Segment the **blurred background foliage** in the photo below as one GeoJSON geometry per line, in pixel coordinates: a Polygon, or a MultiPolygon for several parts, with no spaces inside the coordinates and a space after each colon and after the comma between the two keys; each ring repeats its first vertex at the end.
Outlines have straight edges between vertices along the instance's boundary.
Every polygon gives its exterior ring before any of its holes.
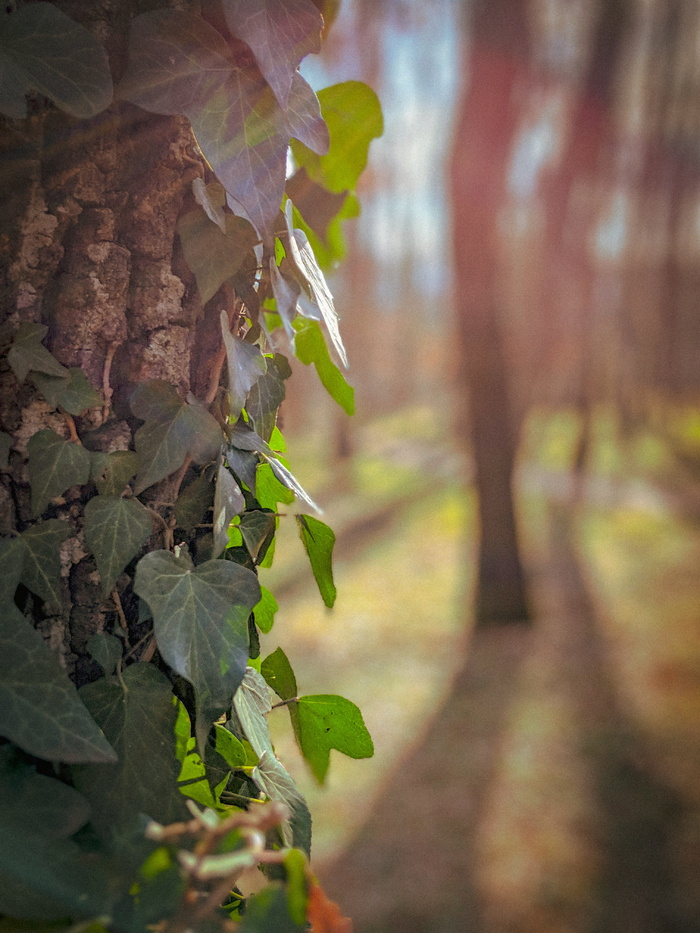
{"type": "MultiPolygon", "coordinates": [[[[347,260],[333,275],[358,411],[350,420],[328,400],[302,366],[284,410],[284,428],[297,472],[336,530],[337,607],[327,612],[302,571],[302,547],[282,547],[265,583],[285,600],[273,633],[292,661],[301,689],[336,690],[361,705],[378,752],[373,763],[334,758],[327,788],[303,787],[317,816],[316,861],[320,876],[362,933],[469,931],[611,931],[689,933],[700,928],[700,228],[700,8],[694,0],[426,0],[343,0],[322,58],[308,63],[306,75],[316,87],[356,77],[377,90],[387,122],[362,181],[360,218],[347,225],[347,260]]],[[[282,760],[295,754],[278,730],[282,760]]]]}

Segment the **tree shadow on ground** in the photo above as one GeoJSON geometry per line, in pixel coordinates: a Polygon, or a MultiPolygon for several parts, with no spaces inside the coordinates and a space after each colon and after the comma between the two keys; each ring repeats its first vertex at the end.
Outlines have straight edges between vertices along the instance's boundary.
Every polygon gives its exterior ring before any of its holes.
{"type": "Polygon", "coordinates": [[[571,511],[560,505],[548,509],[546,541],[534,556],[532,572],[536,617],[532,628],[516,623],[473,631],[465,664],[447,700],[416,745],[408,751],[386,783],[369,818],[343,854],[319,873],[329,892],[354,920],[356,933],[560,933],[689,933],[700,926],[682,907],[673,860],[674,830],[683,808],[676,795],[655,776],[647,747],[618,699],[611,661],[586,588],[574,543],[571,511]]]}

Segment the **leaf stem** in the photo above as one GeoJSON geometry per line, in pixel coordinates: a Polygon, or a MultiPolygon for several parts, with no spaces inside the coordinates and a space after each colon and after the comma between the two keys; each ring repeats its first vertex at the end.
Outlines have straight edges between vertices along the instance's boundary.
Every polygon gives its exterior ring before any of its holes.
{"type": "Polygon", "coordinates": [[[118,591],[117,591],[116,586],[112,591],[111,595],[114,602],[121,629],[127,637],[128,635],[128,625],[118,591]]]}

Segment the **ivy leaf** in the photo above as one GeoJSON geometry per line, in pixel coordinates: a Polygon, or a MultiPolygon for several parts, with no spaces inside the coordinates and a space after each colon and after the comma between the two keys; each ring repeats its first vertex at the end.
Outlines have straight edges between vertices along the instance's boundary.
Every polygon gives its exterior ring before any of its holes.
{"type": "Polygon", "coordinates": [[[258,764],[253,770],[252,775],[254,782],[269,798],[284,803],[291,812],[291,819],[282,824],[281,829],[284,845],[298,847],[310,855],[311,833],[311,815],[305,800],[290,775],[271,750],[265,750],[260,757],[258,764]]]}
{"type": "Polygon", "coordinates": [[[189,452],[197,463],[206,463],[218,456],[223,438],[219,425],[210,413],[196,402],[186,402],[181,399],[174,387],[161,380],[152,380],[137,387],[132,396],[131,405],[133,414],[145,422],[135,433],[135,442],[139,465],[134,492],[138,494],[148,487],[170,475],[182,465],[189,452]]]}
{"type": "Polygon", "coordinates": [[[0,470],[7,470],[9,465],[9,455],[14,442],[12,436],[4,432],[0,432],[0,470]]]}
{"type": "Polygon", "coordinates": [[[243,483],[254,495],[256,486],[256,472],[259,461],[257,455],[253,452],[241,450],[233,446],[227,449],[226,454],[226,459],[228,464],[240,482],[243,483]]]}
{"type": "Polygon", "coordinates": [[[307,54],[319,51],[323,20],[318,10],[310,0],[222,0],[227,25],[232,34],[246,43],[252,51],[260,69],[282,107],[286,107],[296,70],[301,61],[307,54]]]}
{"type": "Polygon", "coordinates": [[[177,526],[190,532],[195,526],[204,522],[207,512],[213,506],[214,498],[214,486],[204,471],[181,492],[175,504],[175,514],[177,526]]]}
{"type": "Polygon", "coordinates": [[[280,206],[284,182],[289,134],[284,115],[269,86],[255,68],[242,69],[233,61],[224,38],[199,16],[176,10],[153,10],[136,17],[132,22],[128,68],[120,89],[121,96],[146,109],[157,113],[184,114],[189,118],[200,149],[229,194],[241,204],[260,233],[269,237],[280,206]]]}
{"type": "Polygon", "coordinates": [[[240,268],[250,249],[258,240],[257,234],[249,222],[230,213],[224,215],[224,232],[211,221],[204,209],[196,209],[183,215],[178,222],[177,231],[180,237],[186,262],[194,274],[202,302],[206,303],[215,295],[223,283],[233,276],[240,268]]]}
{"type": "Polygon", "coordinates": [[[333,193],[309,178],[304,168],[300,168],[297,172],[286,181],[285,192],[305,222],[327,246],[329,237],[329,224],[340,215],[347,199],[348,192],[333,193]]]}
{"type": "Polygon", "coordinates": [[[358,707],[350,701],[342,697],[333,695],[300,696],[297,704],[300,748],[318,782],[323,783],[328,769],[331,749],[335,749],[350,757],[357,759],[371,757],[374,753],[373,743],[358,707]]]}
{"type": "Polygon", "coordinates": [[[192,181],[192,190],[195,200],[204,210],[208,218],[219,227],[222,233],[226,234],[226,217],[223,208],[226,203],[226,191],[220,183],[214,182],[206,186],[202,178],[198,177],[192,181]]]}
{"type": "MultiPolygon", "coordinates": [[[[24,94],[33,88],[53,100],[59,108],[76,117],[86,119],[95,115],[108,106],[112,99],[113,86],[107,56],[103,48],[91,33],[52,4],[41,2],[22,6],[5,18],[0,36],[0,54],[12,64],[15,89],[21,76],[24,81],[24,94]]],[[[21,114],[15,113],[9,115],[26,117],[26,105],[21,114]]]]}
{"type": "Polygon", "coordinates": [[[280,646],[263,660],[261,667],[261,672],[267,683],[278,695],[284,701],[296,698],[298,693],[296,679],[290,663],[282,648],[280,646]]]}
{"type": "Polygon", "coordinates": [[[127,565],[137,554],[152,532],[152,517],[146,508],[136,499],[126,499],[115,496],[100,495],[90,499],[85,508],[85,539],[88,547],[95,557],[98,571],[102,580],[103,594],[108,594],[127,565]]]}
{"type": "Polygon", "coordinates": [[[214,724],[214,746],[216,751],[226,762],[233,771],[246,764],[246,753],[240,740],[227,729],[220,725],[214,724]]]}
{"type": "Polygon", "coordinates": [[[104,632],[100,632],[93,635],[88,641],[86,646],[88,651],[95,660],[103,669],[105,674],[109,676],[113,674],[119,661],[122,656],[122,642],[115,636],[104,632]]]}
{"type": "Polygon", "coordinates": [[[34,373],[31,378],[52,409],[60,407],[74,415],[79,415],[86,409],[103,405],[102,395],[94,389],[81,369],[77,368],[69,368],[67,378],[59,378],[39,373],[34,373]]]}
{"type": "Polygon", "coordinates": [[[305,232],[293,227],[293,203],[288,199],[285,206],[285,213],[290,251],[290,257],[308,293],[302,289],[297,304],[299,312],[308,318],[323,321],[335,349],[343,365],[347,368],[348,362],[346,353],[338,327],[338,317],[334,306],[333,299],[323,274],[317,262],[305,232]]]}
{"type": "Polygon", "coordinates": [[[332,362],[319,325],[314,321],[298,321],[295,343],[295,356],[305,365],[313,364],[321,382],[328,393],[348,414],[352,415],[355,409],[354,400],[354,389],[347,382],[340,369],[332,362]]]}
{"type": "Polygon", "coordinates": [[[50,761],[77,762],[108,762],[116,760],[114,752],[81,701],[75,688],[56,656],[46,644],[41,636],[24,618],[13,604],[4,604],[0,613],[0,734],[14,742],[25,752],[50,761]]]}
{"type": "Polygon", "coordinates": [[[175,727],[177,712],[173,702],[172,688],[167,678],[152,665],[137,663],[125,668],[121,682],[111,679],[102,679],[80,689],[80,697],[117,752],[118,761],[112,765],[88,766],[73,769],[75,784],[93,805],[93,821],[102,833],[107,834],[118,824],[124,825],[141,812],[160,822],[170,822],[182,818],[186,812],[176,784],[181,767],[175,753],[175,727]]]}
{"type": "Polygon", "coordinates": [[[295,515],[300,536],[310,561],[312,571],[325,605],[330,609],[334,604],[337,593],[333,579],[332,556],[335,539],[335,535],[331,528],[319,520],[309,515],[295,515]]]}
{"type": "Polygon", "coordinates": [[[277,527],[277,518],[274,513],[255,509],[246,512],[241,516],[239,528],[243,541],[253,561],[257,564],[262,560],[274,537],[277,527]]]}
{"type": "Polygon", "coordinates": [[[293,140],[291,144],[296,164],[305,168],[310,178],[335,193],[354,189],[358,179],[367,164],[369,146],[372,140],[383,133],[383,121],[381,107],[374,91],[362,82],[349,81],[320,90],[318,96],[322,114],[328,127],[330,142],[328,153],[321,155],[314,153],[302,143],[293,140]]]}
{"type": "Polygon", "coordinates": [[[245,405],[248,393],[257,380],[267,371],[267,362],[259,347],[233,335],[230,330],[226,311],[222,310],[220,316],[221,330],[225,348],[228,366],[228,378],[230,402],[230,416],[232,420],[237,418],[245,405]]]}
{"type": "Polygon", "coordinates": [[[256,431],[264,440],[269,441],[277,420],[277,412],[286,395],[285,382],[274,360],[268,360],[266,373],[261,376],[252,386],[245,404],[246,412],[253,421],[256,431]]]}
{"type": "Polygon", "coordinates": [[[320,105],[318,98],[309,83],[296,71],[293,78],[286,111],[291,136],[299,140],[315,153],[322,155],[328,152],[330,142],[328,128],[321,114],[320,105]]]}
{"type": "Polygon", "coordinates": [[[255,573],[231,561],[215,560],[204,562],[195,568],[185,552],[176,555],[166,551],[152,551],[144,556],[137,565],[134,586],[135,592],[147,602],[153,613],[155,634],[160,652],[167,663],[194,686],[202,723],[198,731],[201,746],[209,729],[209,723],[229,707],[233,695],[244,677],[248,656],[248,616],[260,599],[260,588],[255,573]]]}
{"type": "Polygon", "coordinates": [[[36,433],[30,438],[27,446],[28,452],[32,508],[35,517],[41,515],[52,499],[64,493],[70,486],[86,484],[90,478],[91,462],[90,453],[81,445],[62,438],[52,430],[47,428],[36,433]]]}
{"type": "Polygon", "coordinates": [[[228,528],[233,517],[241,513],[245,507],[245,499],[238,485],[226,466],[220,465],[218,470],[213,510],[213,556],[217,558],[228,544],[228,528]]]}
{"type": "Polygon", "coordinates": [[[72,525],[58,519],[51,519],[28,527],[20,537],[24,550],[24,562],[20,580],[27,588],[53,607],[61,606],[62,596],[60,585],[60,544],[74,533],[72,525]]]}
{"type": "MultiPolygon", "coordinates": [[[[294,920],[291,913],[287,894],[283,886],[278,883],[272,883],[267,885],[258,893],[250,897],[247,903],[243,921],[239,928],[239,933],[301,933],[306,928],[306,924],[297,924],[294,920]]],[[[321,929],[317,933],[324,933],[321,929]]]]}
{"type": "Polygon", "coordinates": [[[261,598],[258,604],[254,607],[253,611],[255,622],[262,633],[270,633],[274,623],[274,617],[279,607],[274,595],[265,587],[261,585],[261,598]]]}
{"type": "Polygon", "coordinates": [[[23,383],[30,371],[39,372],[51,376],[68,379],[69,370],[62,366],[41,342],[49,331],[47,326],[25,322],[19,326],[7,355],[8,362],[19,383],[23,383]]]}
{"type": "Polygon", "coordinates": [[[277,503],[291,504],[294,500],[295,494],[289,487],[278,480],[271,467],[270,463],[265,462],[259,465],[257,470],[255,492],[256,499],[262,508],[276,511],[277,503]]]}
{"type": "Polygon", "coordinates": [[[269,690],[266,682],[260,673],[252,667],[247,667],[242,681],[233,697],[233,706],[244,734],[259,759],[266,751],[274,758],[274,754],[267,719],[267,715],[271,710],[269,690]]]}
{"type": "Polygon", "coordinates": [[[91,472],[91,478],[95,483],[98,493],[102,495],[120,495],[128,483],[136,474],[138,467],[138,460],[135,452],[128,450],[119,450],[106,455],[98,453],[93,453],[93,462],[91,472]]]}
{"type": "Polygon", "coordinates": [[[274,258],[271,258],[269,263],[270,279],[273,295],[282,323],[293,347],[294,347],[294,330],[292,324],[297,314],[297,305],[301,291],[301,287],[295,279],[282,273],[276,264],[274,258]]]}
{"type": "Polygon", "coordinates": [[[322,510],[319,507],[310,497],[296,478],[281,460],[277,458],[269,456],[267,460],[273,472],[277,479],[291,490],[297,496],[307,503],[312,508],[320,514],[322,510]]]}

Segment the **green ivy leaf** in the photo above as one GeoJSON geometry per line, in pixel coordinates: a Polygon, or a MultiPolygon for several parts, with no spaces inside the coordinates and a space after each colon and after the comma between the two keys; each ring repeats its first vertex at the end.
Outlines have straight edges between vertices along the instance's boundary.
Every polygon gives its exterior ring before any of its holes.
{"type": "Polygon", "coordinates": [[[322,384],[330,396],[351,416],[355,409],[353,387],[348,384],[341,371],[331,360],[318,322],[298,319],[296,327],[295,346],[295,354],[298,360],[306,365],[313,364],[322,384]]]}
{"type": "Polygon", "coordinates": [[[382,135],[384,129],[381,107],[374,91],[362,82],[349,81],[320,90],[318,95],[322,114],[328,126],[330,141],[328,152],[319,156],[302,143],[293,140],[291,144],[296,164],[305,168],[310,178],[335,193],[354,189],[358,179],[367,164],[369,145],[373,139],[382,135]]]}
{"type": "Polygon", "coordinates": [[[267,362],[259,347],[234,336],[230,330],[226,311],[222,309],[220,317],[221,330],[225,348],[228,366],[228,381],[230,404],[230,416],[232,420],[237,419],[245,404],[248,393],[257,380],[267,371],[267,362]]]}
{"type": "Polygon", "coordinates": [[[41,342],[49,331],[47,326],[24,322],[19,326],[7,355],[8,362],[19,382],[23,383],[30,371],[43,373],[51,376],[68,379],[69,371],[59,363],[46,347],[41,342]]]}
{"type": "Polygon", "coordinates": [[[79,415],[87,409],[103,405],[102,397],[98,391],[94,389],[81,369],[77,368],[69,368],[68,377],[60,378],[35,372],[31,378],[52,409],[60,407],[74,415],[79,415]]]}
{"type": "Polygon", "coordinates": [[[205,210],[197,209],[183,215],[178,222],[177,231],[181,239],[185,260],[195,276],[201,299],[204,304],[213,297],[222,285],[239,270],[245,257],[258,240],[255,230],[247,220],[229,213],[224,216],[224,232],[212,222],[205,210]]]}
{"type": "Polygon", "coordinates": [[[5,432],[0,432],[0,470],[7,470],[9,466],[9,456],[13,443],[13,438],[5,432]]]}
{"type": "Polygon", "coordinates": [[[200,464],[213,460],[219,453],[223,439],[221,429],[211,414],[194,399],[188,402],[183,401],[172,386],[161,380],[152,380],[137,387],[132,396],[131,407],[134,415],[146,422],[135,432],[135,443],[139,466],[134,492],[138,494],[150,486],[170,475],[182,465],[188,453],[200,464]]]}
{"type": "Polygon", "coordinates": [[[136,17],[132,23],[128,67],[120,89],[121,96],[146,109],[158,113],[183,114],[188,117],[202,152],[226,190],[245,209],[259,233],[269,236],[280,206],[284,182],[289,134],[284,115],[269,86],[255,68],[241,69],[232,58],[224,38],[199,16],[176,10],[153,10],[136,17]]]}
{"type": "Polygon", "coordinates": [[[256,499],[262,508],[276,511],[277,503],[291,504],[295,498],[294,492],[286,485],[278,480],[268,462],[259,464],[256,475],[255,493],[256,499]]]}
{"type": "Polygon", "coordinates": [[[367,758],[374,754],[373,742],[365,725],[359,708],[350,701],[342,697],[333,695],[315,695],[300,697],[297,704],[299,727],[299,739],[302,752],[318,782],[323,783],[328,769],[331,749],[335,749],[352,758],[367,758]]]}
{"type": "Polygon", "coordinates": [[[214,497],[214,486],[204,471],[181,492],[175,504],[175,514],[177,526],[189,531],[199,524],[204,523],[208,510],[213,507],[214,497]]]}
{"type": "Polygon", "coordinates": [[[280,458],[268,456],[267,460],[275,476],[280,482],[286,486],[297,496],[305,502],[316,511],[320,513],[321,509],[312,499],[286,465],[280,458]]]}
{"type": "Polygon", "coordinates": [[[256,482],[256,471],[259,463],[259,459],[254,452],[239,450],[234,446],[228,448],[226,452],[226,459],[228,464],[240,483],[244,484],[253,494],[255,494],[256,482]]]}
{"type": "Polygon", "coordinates": [[[122,643],[116,636],[102,632],[93,635],[87,642],[87,650],[102,668],[107,676],[111,676],[114,672],[123,652],[122,643]]]}
{"type": "Polygon", "coordinates": [[[246,764],[246,754],[241,741],[227,729],[220,725],[214,724],[214,734],[215,750],[226,762],[232,770],[236,770],[246,764]]]}
{"type": "Polygon", "coordinates": [[[273,540],[277,526],[277,518],[274,513],[257,510],[250,510],[241,515],[239,527],[242,538],[248,552],[255,563],[259,564],[273,540]]]}
{"type": "Polygon", "coordinates": [[[227,709],[245,673],[248,655],[248,616],[260,598],[260,588],[254,573],[233,562],[220,560],[206,561],[195,568],[186,552],[177,555],[164,551],[153,551],[144,556],[137,565],[134,586],[135,592],[147,602],[153,612],[155,633],[160,652],[167,663],[194,686],[198,710],[198,738],[202,747],[211,722],[227,709]]]}
{"type": "Polygon", "coordinates": [[[76,691],[57,657],[19,612],[13,602],[4,602],[0,614],[0,735],[10,739],[26,752],[48,760],[71,762],[97,761],[104,762],[115,760],[114,752],[80,700],[76,691]]]}
{"type": "Polygon", "coordinates": [[[62,596],[60,585],[60,544],[74,533],[72,525],[58,519],[51,519],[31,526],[24,531],[20,537],[24,550],[24,558],[21,581],[25,586],[51,606],[57,607],[61,606],[62,596]]]}
{"type": "Polygon", "coordinates": [[[13,85],[10,112],[0,105],[0,110],[11,116],[26,117],[26,104],[18,113],[18,86],[22,84],[22,96],[33,88],[51,99],[61,109],[73,116],[85,119],[92,117],[108,106],[112,99],[113,88],[108,59],[103,48],[91,33],[52,4],[40,2],[23,5],[8,16],[3,16],[4,21],[0,35],[0,58],[3,64],[12,66],[13,85]]]}
{"type": "Polygon", "coordinates": [[[146,508],[136,499],[124,499],[117,496],[100,495],[90,499],[85,508],[85,539],[88,547],[95,557],[98,571],[102,580],[103,594],[108,594],[127,565],[138,553],[152,532],[152,517],[146,508]]]}
{"type": "Polygon", "coordinates": [[[213,556],[218,557],[228,544],[228,529],[232,519],[243,511],[245,507],[245,499],[238,485],[229,470],[221,464],[218,470],[213,510],[213,556]]]}
{"type": "Polygon", "coordinates": [[[106,835],[118,825],[127,825],[138,813],[144,813],[153,819],[166,823],[182,818],[186,812],[176,784],[181,768],[175,753],[175,726],[177,715],[169,680],[151,664],[137,663],[123,670],[122,682],[109,678],[87,685],[80,690],[80,697],[117,752],[118,762],[109,765],[85,766],[73,769],[75,784],[93,805],[93,823],[106,835]]]}
{"type": "Polygon", "coordinates": [[[272,751],[266,750],[262,754],[257,765],[253,770],[252,775],[254,782],[269,798],[284,803],[291,812],[291,819],[283,823],[281,828],[284,844],[288,846],[296,846],[310,855],[311,833],[311,815],[305,800],[290,775],[272,751]]]}
{"type": "Polygon", "coordinates": [[[331,528],[316,518],[306,515],[295,515],[300,536],[310,561],[312,571],[325,605],[330,609],[334,604],[337,593],[333,579],[332,556],[335,539],[335,535],[331,528]]]}
{"type": "Polygon", "coordinates": [[[40,516],[52,499],[63,494],[70,486],[86,484],[90,478],[91,462],[91,455],[82,445],[63,439],[51,429],[43,429],[30,438],[27,446],[29,458],[29,473],[30,477],[32,509],[35,516],[40,516]]]}
{"type": "Polygon", "coordinates": [[[32,931],[45,929],[44,925],[36,922],[97,915],[103,912],[109,898],[105,861],[98,856],[84,854],[69,837],[83,826],[89,815],[89,804],[78,792],[61,781],[36,773],[33,767],[19,760],[11,744],[0,749],[0,835],[12,844],[0,845],[0,913],[21,919],[6,929],[32,931]]]}
{"type": "Polygon", "coordinates": [[[260,673],[250,666],[246,668],[244,677],[233,698],[233,706],[244,734],[259,759],[267,751],[274,757],[274,753],[267,720],[267,715],[271,709],[269,690],[266,682],[260,673]]]}
{"type": "Polygon", "coordinates": [[[301,933],[306,928],[306,924],[298,924],[293,920],[286,892],[282,885],[278,883],[272,883],[264,888],[258,893],[249,898],[243,920],[239,928],[239,933],[301,933]]]}
{"type": "Polygon", "coordinates": [[[318,10],[310,0],[221,0],[227,24],[232,34],[247,44],[252,51],[263,75],[283,109],[287,106],[297,67],[307,54],[319,51],[323,20],[318,10]]]}
{"type": "Polygon", "coordinates": [[[262,663],[261,672],[267,683],[284,702],[297,697],[297,682],[291,664],[282,648],[278,647],[275,651],[266,657],[262,663]]]}
{"type": "Polygon", "coordinates": [[[253,423],[256,431],[263,440],[269,441],[273,430],[276,424],[278,410],[286,394],[284,379],[274,359],[267,361],[267,372],[258,378],[251,388],[245,405],[246,411],[253,423]]]}
{"type": "Polygon", "coordinates": [[[255,622],[262,633],[269,633],[273,627],[275,614],[279,607],[277,601],[272,593],[265,587],[261,585],[261,598],[259,603],[255,606],[253,611],[255,622]]]}
{"type": "Polygon", "coordinates": [[[136,474],[138,467],[138,460],[135,452],[128,450],[119,450],[109,454],[93,453],[92,458],[91,478],[95,483],[98,493],[102,495],[121,495],[125,487],[136,474]]]}

